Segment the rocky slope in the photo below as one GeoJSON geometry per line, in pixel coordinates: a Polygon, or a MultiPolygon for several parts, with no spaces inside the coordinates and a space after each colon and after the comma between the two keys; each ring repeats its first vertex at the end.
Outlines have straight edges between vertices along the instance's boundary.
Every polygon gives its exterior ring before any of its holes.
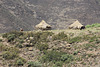
{"type": "Polygon", "coordinates": [[[5,32],[12,30],[19,30],[19,28],[23,28],[25,30],[33,30],[35,25],[37,24],[43,19],[48,23],[52,25],[53,29],[63,29],[67,28],[68,25],[72,23],[74,19],[78,19],[82,24],[87,25],[85,24],[99,23],[100,19],[100,9],[99,0],[0,0],[0,33],[5,32]]]}
{"type": "Polygon", "coordinates": [[[26,32],[22,32],[14,31],[8,33],[0,34],[0,66],[3,67],[100,67],[100,27],[93,27],[82,30],[61,30],[43,31],[26,32]]]}

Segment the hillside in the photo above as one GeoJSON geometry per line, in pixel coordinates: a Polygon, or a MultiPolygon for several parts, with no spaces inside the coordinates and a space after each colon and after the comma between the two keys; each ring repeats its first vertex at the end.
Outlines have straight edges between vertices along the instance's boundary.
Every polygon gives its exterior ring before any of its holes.
{"type": "Polygon", "coordinates": [[[23,29],[28,31],[29,30],[33,30],[35,25],[39,23],[42,19],[44,20],[51,25],[52,25],[53,29],[66,29],[69,24],[73,23],[73,22],[74,19],[78,19],[81,23],[85,25],[95,23],[99,23],[100,21],[100,5],[99,0],[56,0],[58,1],[54,0],[50,1],[52,0],[0,0],[0,33],[7,32],[11,30],[19,30],[19,28],[23,28],[23,29]]]}
{"type": "Polygon", "coordinates": [[[86,26],[87,28],[83,30],[68,30],[70,29],[64,30],[58,30],[40,31],[25,31],[21,32],[17,31],[12,31],[8,33],[6,33],[0,34],[0,66],[3,67],[100,67],[100,23],[99,25],[95,24],[86,26]]]}

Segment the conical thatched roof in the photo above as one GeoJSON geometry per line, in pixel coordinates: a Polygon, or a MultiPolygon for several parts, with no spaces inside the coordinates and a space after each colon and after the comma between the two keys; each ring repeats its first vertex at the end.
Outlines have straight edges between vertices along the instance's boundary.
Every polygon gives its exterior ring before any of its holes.
{"type": "Polygon", "coordinates": [[[81,24],[77,19],[74,23],[69,26],[70,29],[80,29],[85,28],[85,26],[81,24]]]}
{"type": "Polygon", "coordinates": [[[43,19],[37,26],[36,24],[36,28],[41,29],[50,29],[51,27],[51,25],[47,24],[43,19]]]}

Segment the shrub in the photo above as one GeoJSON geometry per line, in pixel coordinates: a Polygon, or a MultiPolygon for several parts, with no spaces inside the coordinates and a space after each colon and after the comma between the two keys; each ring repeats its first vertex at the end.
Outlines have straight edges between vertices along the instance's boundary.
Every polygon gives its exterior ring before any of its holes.
{"type": "Polygon", "coordinates": [[[68,40],[68,43],[72,43],[79,42],[82,40],[82,37],[77,36],[77,37],[72,38],[68,40]]]}
{"type": "Polygon", "coordinates": [[[97,40],[97,37],[95,36],[92,37],[91,36],[89,42],[93,42],[97,40]]]}
{"type": "Polygon", "coordinates": [[[15,34],[10,34],[9,36],[8,34],[7,40],[8,38],[8,42],[9,42],[13,41],[16,37],[15,38],[15,34]]]}
{"type": "Polygon", "coordinates": [[[10,42],[14,40],[14,39],[19,37],[23,35],[25,33],[16,31],[11,31],[11,32],[3,34],[3,36],[2,34],[3,38],[7,38],[8,40],[8,42],[10,42]]]}
{"type": "Polygon", "coordinates": [[[3,53],[3,58],[5,58],[7,60],[16,58],[18,56],[16,52],[13,52],[7,51],[3,53]]]}
{"type": "Polygon", "coordinates": [[[51,61],[56,62],[56,61],[60,61],[61,55],[65,53],[54,51],[55,50],[46,52],[45,51],[45,55],[42,56],[40,60],[43,62],[51,61]]]}
{"type": "Polygon", "coordinates": [[[98,44],[100,43],[100,40],[97,39],[95,43],[98,44]]]}
{"type": "Polygon", "coordinates": [[[93,44],[84,44],[84,48],[86,49],[90,49],[88,48],[92,47],[90,48],[94,47],[92,48],[97,48],[97,46],[93,44]]]}
{"type": "Polygon", "coordinates": [[[44,44],[46,43],[42,44],[38,44],[34,45],[41,51],[49,49],[48,48],[48,44],[44,44]]]}
{"type": "Polygon", "coordinates": [[[16,62],[16,65],[21,66],[25,65],[24,64],[24,62],[20,59],[19,58],[16,62]]]}
{"type": "Polygon", "coordinates": [[[16,44],[16,47],[23,48],[23,45],[19,43],[20,44],[16,44]]]}
{"type": "Polygon", "coordinates": [[[79,51],[74,51],[74,55],[77,55],[79,51]]]}
{"type": "Polygon", "coordinates": [[[16,59],[15,64],[18,66],[23,66],[26,61],[24,58],[20,57],[16,59]]]}
{"type": "Polygon", "coordinates": [[[51,32],[38,32],[34,34],[35,41],[36,40],[39,42],[47,42],[48,41],[47,37],[48,39],[48,36],[52,36],[53,33],[51,32]]]}
{"type": "Polygon", "coordinates": [[[19,31],[12,31],[7,34],[15,34],[17,38],[18,37],[24,35],[24,33],[19,31]]]}
{"type": "Polygon", "coordinates": [[[40,62],[36,61],[29,61],[28,63],[28,67],[42,67],[42,64],[40,62]]]}
{"type": "Polygon", "coordinates": [[[49,41],[48,36],[52,36],[53,33],[51,32],[37,32],[33,34],[34,40],[31,40],[31,43],[36,44],[43,42],[45,42],[45,43],[49,41]]]}
{"type": "Polygon", "coordinates": [[[73,55],[67,54],[65,54],[61,56],[61,59],[64,63],[66,61],[68,63],[72,61],[73,61],[73,55]]]}
{"type": "Polygon", "coordinates": [[[7,38],[8,34],[6,33],[2,35],[3,38],[7,38]]]}
{"type": "Polygon", "coordinates": [[[2,42],[2,39],[0,39],[0,42],[2,42]]]}
{"type": "Polygon", "coordinates": [[[58,34],[53,36],[52,39],[55,40],[65,40],[69,37],[63,32],[62,32],[58,34]]]}
{"type": "Polygon", "coordinates": [[[12,47],[5,49],[5,51],[2,56],[4,56],[2,57],[8,60],[11,59],[16,59],[14,58],[18,57],[19,50],[13,47],[12,47]]]}
{"type": "Polygon", "coordinates": [[[57,61],[53,67],[62,67],[63,63],[62,61],[57,61]]]}
{"type": "Polygon", "coordinates": [[[0,45],[0,51],[3,51],[7,49],[7,47],[2,44],[1,42],[0,45]]]}

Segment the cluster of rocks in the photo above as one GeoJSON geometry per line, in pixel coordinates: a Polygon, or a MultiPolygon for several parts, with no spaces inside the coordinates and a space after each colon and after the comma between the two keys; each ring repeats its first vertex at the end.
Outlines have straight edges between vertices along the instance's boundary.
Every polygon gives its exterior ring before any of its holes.
{"type": "Polygon", "coordinates": [[[34,46],[35,45],[31,43],[31,40],[35,41],[34,40],[34,38],[32,37],[28,37],[30,38],[27,38],[23,41],[26,43],[23,43],[23,46],[28,47],[34,46]]]}

